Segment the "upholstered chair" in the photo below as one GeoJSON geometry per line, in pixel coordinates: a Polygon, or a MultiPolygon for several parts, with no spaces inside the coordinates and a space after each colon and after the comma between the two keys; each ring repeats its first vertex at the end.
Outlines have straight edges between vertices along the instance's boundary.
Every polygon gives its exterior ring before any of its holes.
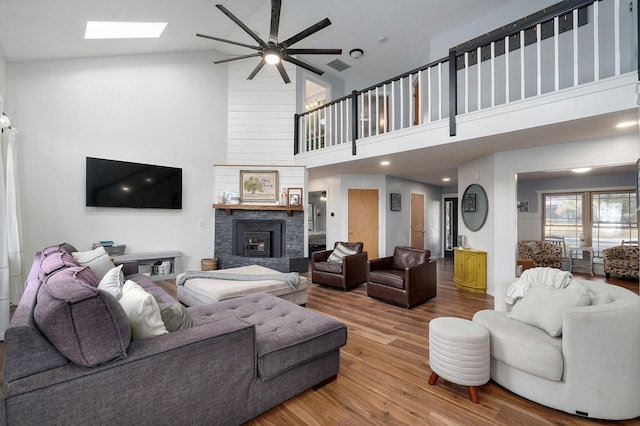
{"type": "Polygon", "coordinates": [[[408,309],[436,296],[437,288],[437,272],[435,259],[430,260],[430,251],[403,246],[396,246],[393,256],[370,260],[367,283],[367,295],[408,309]]]}
{"type": "Polygon", "coordinates": [[[518,259],[528,259],[533,261],[533,267],[546,267],[562,269],[562,256],[563,248],[560,246],[547,241],[529,240],[518,241],[518,259]]]}
{"type": "Polygon", "coordinates": [[[368,253],[363,251],[363,242],[341,242],[339,241],[334,243],[334,250],[327,250],[314,252],[312,256],[312,282],[318,284],[332,287],[347,291],[367,281],[367,269],[368,253]]]}
{"type": "Polygon", "coordinates": [[[617,275],[631,277],[638,279],[640,275],[639,256],[639,247],[631,245],[619,245],[603,250],[604,262],[604,269],[605,275],[608,279],[612,274],[617,275]]]}

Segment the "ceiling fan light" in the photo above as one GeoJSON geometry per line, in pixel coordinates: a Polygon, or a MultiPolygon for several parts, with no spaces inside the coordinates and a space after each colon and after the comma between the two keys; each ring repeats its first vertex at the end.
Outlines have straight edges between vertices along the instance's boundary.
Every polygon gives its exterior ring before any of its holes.
{"type": "Polygon", "coordinates": [[[276,64],[280,62],[280,56],[275,53],[266,53],[264,57],[265,62],[266,62],[269,64],[276,64]]]}

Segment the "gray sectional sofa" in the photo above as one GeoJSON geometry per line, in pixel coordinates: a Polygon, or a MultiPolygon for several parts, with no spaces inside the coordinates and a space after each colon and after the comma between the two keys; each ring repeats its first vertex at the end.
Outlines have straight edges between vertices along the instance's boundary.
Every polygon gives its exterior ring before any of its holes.
{"type": "MultiPolygon", "coordinates": [[[[50,249],[36,255],[23,295],[5,335],[2,419],[4,425],[63,424],[183,424],[230,425],[243,423],[306,390],[326,383],[336,377],[340,364],[340,348],[346,343],[347,331],[344,324],[269,294],[261,293],[217,303],[186,308],[194,326],[146,339],[132,339],[127,318],[119,310],[119,303],[114,297],[81,280],[89,271],[66,262],[53,276],[62,273],[55,280],[40,268],[50,249]],[[47,311],[56,310],[70,315],[53,315],[47,311]],[[53,322],[43,323],[43,318],[58,318],[53,322]]],[[[127,278],[136,282],[161,302],[178,303],[142,274],[135,274],[131,265],[126,265],[127,278]]],[[[76,249],[65,243],[58,248],[69,252],[76,249]]]]}

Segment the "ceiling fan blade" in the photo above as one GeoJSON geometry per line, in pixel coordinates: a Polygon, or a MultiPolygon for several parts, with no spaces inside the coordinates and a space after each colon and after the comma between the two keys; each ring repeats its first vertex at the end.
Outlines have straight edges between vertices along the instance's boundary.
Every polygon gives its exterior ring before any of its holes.
{"type": "Polygon", "coordinates": [[[280,43],[282,47],[286,48],[309,36],[322,29],[330,25],[331,25],[331,21],[327,18],[326,18],[311,26],[297,34],[284,41],[280,43]]]}
{"type": "Polygon", "coordinates": [[[308,64],[304,62],[290,56],[286,56],[282,58],[282,59],[289,62],[308,70],[316,74],[321,75],[325,72],[308,64]]]}
{"type": "Polygon", "coordinates": [[[276,64],[276,68],[277,68],[285,84],[287,84],[291,82],[287,73],[281,61],[276,64]]]}
{"type": "Polygon", "coordinates": [[[232,20],[239,26],[257,42],[258,42],[260,46],[265,46],[266,44],[258,35],[249,28],[232,13],[221,4],[217,4],[216,7],[232,20]]]}
{"type": "Polygon", "coordinates": [[[212,36],[196,33],[196,36],[209,39],[226,43],[240,46],[256,50],[260,50],[260,47],[256,46],[252,46],[247,44],[233,41],[220,38],[212,36]]]}
{"type": "Polygon", "coordinates": [[[234,57],[212,62],[215,64],[219,64],[237,60],[243,59],[260,56],[260,53],[254,53],[256,54],[252,54],[234,57]]]}
{"type": "Polygon", "coordinates": [[[261,60],[258,64],[250,74],[247,78],[247,80],[252,80],[263,67],[266,63],[264,59],[261,59],[261,60]]]}
{"type": "Polygon", "coordinates": [[[337,55],[342,55],[342,49],[327,49],[311,48],[309,49],[287,49],[287,54],[316,54],[337,55]]]}
{"type": "Polygon", "coordinates": [[[271,21],[269,42],[272,43],[277,44],[278,36],[279,24],[281,12],[281,0],[272,0],[271,21]]]}

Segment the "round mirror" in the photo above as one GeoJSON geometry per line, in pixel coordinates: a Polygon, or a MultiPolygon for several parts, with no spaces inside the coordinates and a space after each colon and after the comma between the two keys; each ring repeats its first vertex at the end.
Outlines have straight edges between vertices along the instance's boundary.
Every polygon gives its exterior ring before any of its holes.
{"type": "Polygon", "coordinates": [[[483,187],[477,184],[471,184],[465,189],[461,202],[461,212],[463,221],[467,228],[472,231],[476,231],[482,228],[486,220],[488,212],[488,201],[486,193],[483,187]]]}

